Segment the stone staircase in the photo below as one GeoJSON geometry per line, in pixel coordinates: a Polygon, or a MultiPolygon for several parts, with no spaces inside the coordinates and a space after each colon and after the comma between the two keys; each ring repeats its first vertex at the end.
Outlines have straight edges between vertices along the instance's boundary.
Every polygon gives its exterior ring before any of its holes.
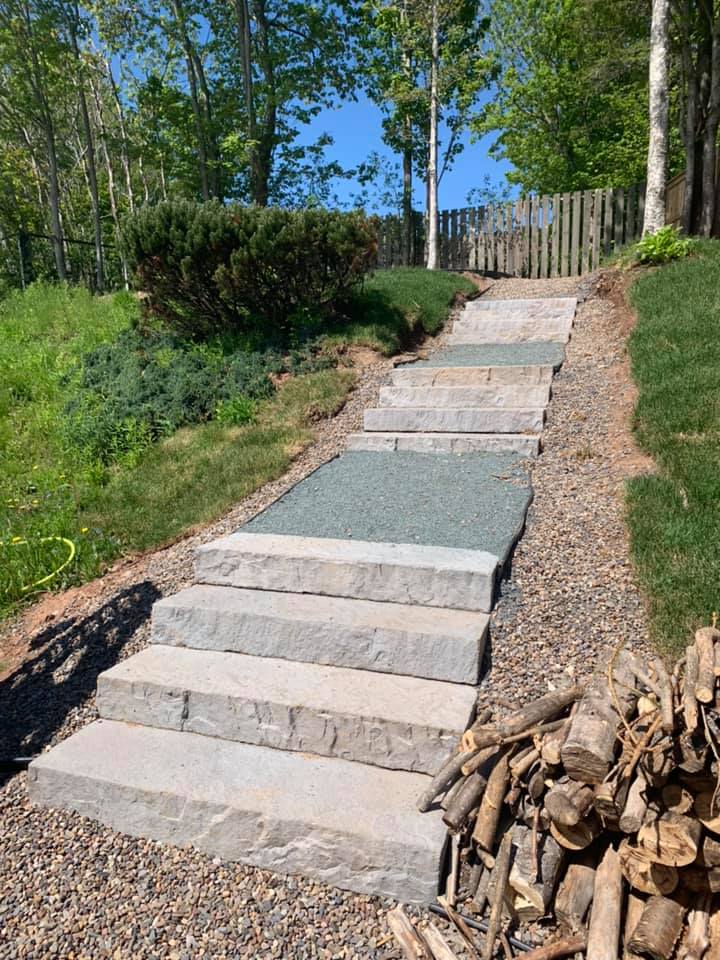
{"type": "Polygon", "coordinates": [[[191,844],[214,855],[285,873],[301,873],[341,887],[417,902],[431,901],[437,891],[445,831],[438,811],[420,816],[414,802],[472,717],[496,580],[522,526],[530,492],[518,488],[517,458],[536,454],[553,376],[571,329],[575,300],[475,301],[466,306],[445,346],[427,361],[398,368],[380,397],[380,408],[365,412],[365,432],[350,437],[348,453],[318,470],[240,531],[197,550],[194,586],[155,604],[151,645],[98,677],[97,704],[100,719],[38,758],[29,769],[29,791],[35,803],[82,812],[124,832],[178,845],[191,844]],[[424,529],[403,520],[402,490],[428,514],[424,529]],[[346,500],[332,503],[334,487],[357,483],[346,500]]]}

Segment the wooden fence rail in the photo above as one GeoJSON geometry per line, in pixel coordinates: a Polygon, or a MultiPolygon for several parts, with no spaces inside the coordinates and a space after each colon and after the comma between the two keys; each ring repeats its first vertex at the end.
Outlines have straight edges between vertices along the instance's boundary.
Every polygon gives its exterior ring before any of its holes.
{"type": "MultiPolygon", "coordinates": [[[[578,276],[596,269],[604,258],[640,237],[644,213],[645,187],[636,187],[586,191],[527,198],[511,203],[444,211],[439,214],[440,267],[449,270],[464,270],[532,278],[578,276]]],[[[411,255],[406,257],[402,218],[395,216],[385,217],[380,223],[378,234],[378,266],[424,265],[425,259],[425,222],[422,214],[413,213],[411,255]]]]}

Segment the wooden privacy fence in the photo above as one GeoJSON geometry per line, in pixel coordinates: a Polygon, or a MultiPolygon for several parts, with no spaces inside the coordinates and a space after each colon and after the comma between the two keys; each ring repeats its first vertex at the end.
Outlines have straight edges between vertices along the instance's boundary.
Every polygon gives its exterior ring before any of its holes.
{"type": "MultiPolygon", "coordinates": [[[[529,198],[511,203],[444,211],[439,215],[440,267],[449,270],[468,270],[532,278],[582,275],[596,269],[604,258],[640,237],[644,215],[645,187],[637,187],[594,190],[529,198]]],[[[402,217],[385,217],[380,224],[378,234],[378,266],[424,265],[425,260],[425,223],[422,214],[414,213],[410,257],[406,256],[402,217]]]]}

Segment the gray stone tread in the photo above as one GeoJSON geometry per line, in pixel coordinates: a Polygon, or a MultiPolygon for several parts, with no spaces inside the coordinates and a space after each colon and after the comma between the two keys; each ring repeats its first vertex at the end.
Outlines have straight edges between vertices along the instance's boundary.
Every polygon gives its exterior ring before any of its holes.
{"type": "Polygon", "coordinates": [[[371,431],[364,433],[356,433],[348,435],[348,449],[359,451],[404,451],[467,454],[477,452],[513,452],[526,456],[536,456],[539,450],[539,438],[537,434],[454,433],[396,432],[371,431]]]}
{"type": "Polygon", "coordinates": [[[507,407],[442,408],[426,407],[379,407],[365,410],[363,427],[366,431],[401,432],[483,433],[528,433],[541,431],[545,418],[544,408],[507,407]]]}
{"type": "Polygon", "coordinates": [[[340,760],[208,738],[204,736],[110,721],[95,721],[33,762],[28,778],[31,801],[41,805],[76,811],[129,834],[181,846],[192,845],[211,855],[285,873],[301,873],[327,883],[370,894],[379,894],[414,902],[429,901],[435,896],[445,829],[438,815],[418,815],[414,802],[429,781],[425,775],[383,769],[340,760]]]}
{"type": "Polygon", "coordinates": [[[485,384],[528,384],[549,385],[553,379],[554,367],[549,364],[508,364],[496,366],[487,365],[467,366],[422,366],[418,363],[407,363],[399,366],[392,371],[392,381],[397,386],[471,386],[485,384]]]}
{"type": "Polygon", "coordinates": [[[310,594],[300,594],[197,584],[153,605],[153,641],[159,643],[280,658],[464,683],[477,683],[489,618],[483,613],[310,594]]]}
{"type": "Polygon", "coordinates": [[[304,751],[397,769],[418,770],[432,775],[471,721],[477,692],[473,686],[264,657],[153,645],[99,675],[97,705],[101,717],[181,730],[278,748],[304,751]]]}
{"type": "Polygon", "coordinates": [[[453,409],[498,407],[521,408],[544,406],[550,402],[550,385],[505,384],[490,384],[481,385],[430,385],[381,387],[379,394],[379,406],[384,407],[432,407],[453,409]]]}

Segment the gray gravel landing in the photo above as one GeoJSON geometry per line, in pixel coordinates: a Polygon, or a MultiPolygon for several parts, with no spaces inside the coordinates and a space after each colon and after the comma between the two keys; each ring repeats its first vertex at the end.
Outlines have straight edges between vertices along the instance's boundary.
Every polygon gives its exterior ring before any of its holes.
{"type": "Polygon", "coordinates": [[[444,346],[432,354],[426,359],[418,361],[412,366],[446,367],[520,365],[552,365],[556,368],[560,367],[564,359],[565,351],[563,344],[552,342],[531,342],[514,344],[491,344],[444,346]]]}
{"type": "Polygon", "coordinates": [[[504,561],[522,529],[531,493],[521,459],[513,455],[398,452],[348,452],[317,470],[241,529],[247,532],[432,545],[489,551],[504,561]]]}

